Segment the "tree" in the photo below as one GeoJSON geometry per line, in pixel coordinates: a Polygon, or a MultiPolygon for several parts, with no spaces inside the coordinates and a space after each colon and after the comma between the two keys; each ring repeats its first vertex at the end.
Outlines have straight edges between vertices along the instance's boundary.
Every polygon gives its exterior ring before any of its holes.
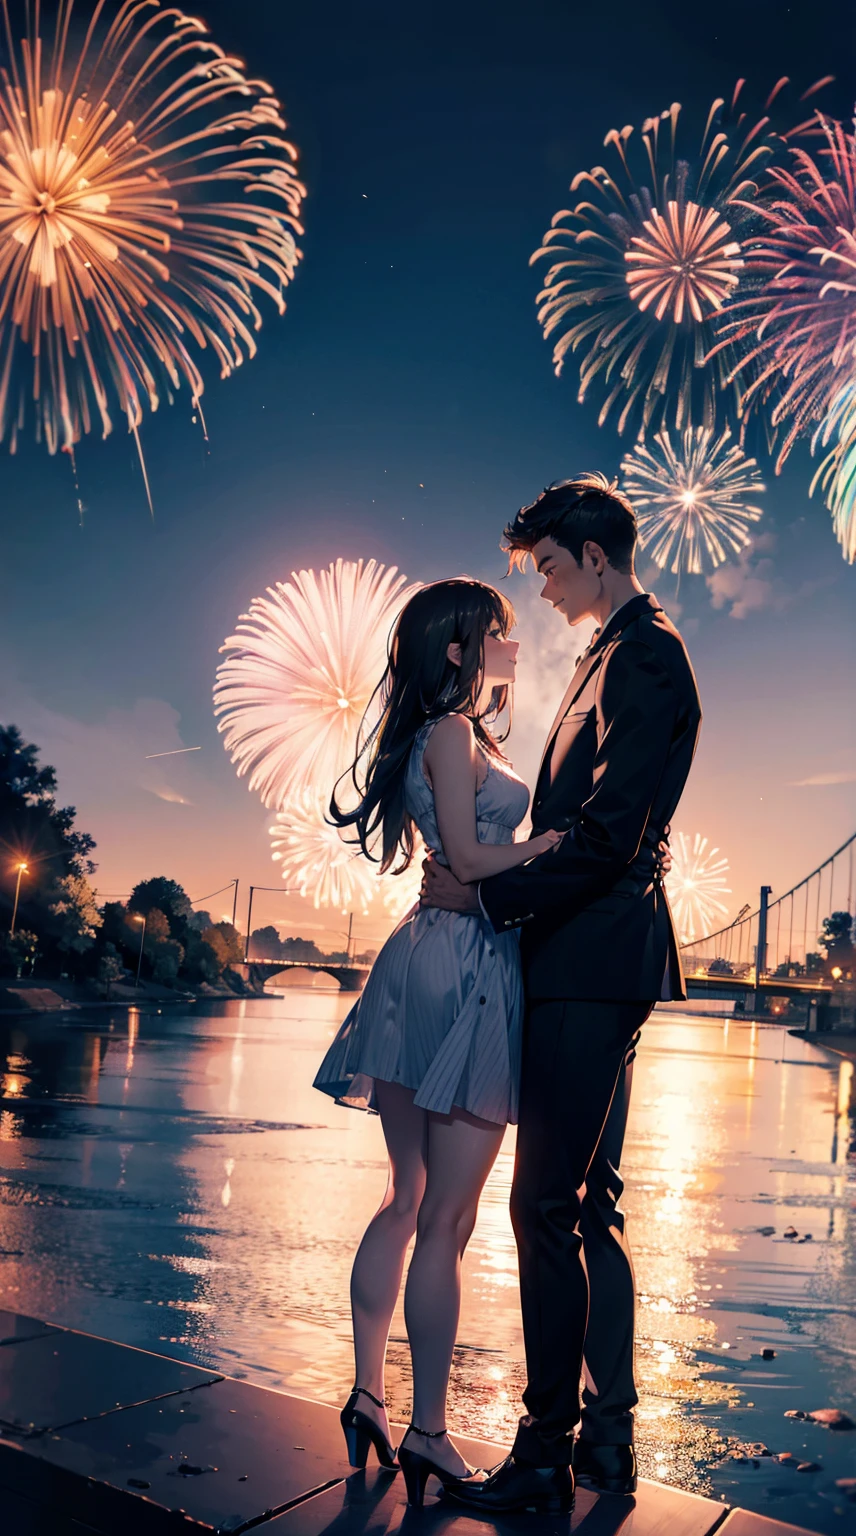
{"type": "Polygon", "coordinates": [[[157,943],[153,959],[152,971],[153,979],[161,985],[172,986],[177,978],[185,957],[185,951],[182,945],[172,939],[167,938],[157,943]]]}
{"type": "MultiPolygon", "coordinates": [[[[147,957],[152,958],[159,944],[170,939],[170,926],[166,915],[156,907],[152,907],[146,915],[144,947],[144,952],[147,957]]],[[[133,915],[129,913],[129,918],[133,915]]]]}
{"type": "Polygon", "coordinates": [[[837,911],[824,918],[821,933],[818,938],[818,942],[826,953],[826,970],[838,967],[846,974],[853,971],[856,961],[856,948],[853,941],[854,923],[851,914],[845,911],[837,911]]]}
{"type": "Polygon", "coordinates": [[[230,957],[230,946],[218,927],[213,926],[206,929],[201,936],[202,942],[210,948],[216,957],[218,970],[218,975],[225,969],[230,957]]]}
{"type": "Polygon", "coordinates": [[[820,953],[814,952],[807,952],[806,957],[805,971],[807,975],[817,974],[823,971],[823,957],[820,953]]]}
{"type": "Polygon", "coordinates": [[[298,936],[287,938],[281,942],[280,947],[281,958],[301,962],[321,961],[325,958],[322,952],[313,940],[308,940],[298,936]]]}
{"type": "Polygon", "coordinates": [[[49,936],[63,954],[82,954],[91,948],[103,920],[96,903],[95,895],[85,875],[69,874],[56,881],[55,898],[48,908],[50,917],[49,936]]]}
{"type": "Polygon", "coordinates": [[[188,930],[188,921],[192,913],[190,900],[182,886],[175,881],[161,876],[141,881],[133,890],[128,902],[128,909],[146,916],[155,908],[167,918],[171,937],[183,942],[188,930]]]}
{"type": "Polygon", "coordinates": [[[75,808],[56,805],[57,784],[55,769],[38,763],[39,747],[24,741],[17,726],[0,726],[0,846],[4,856],[0,865],[0,907],[11,913],[17,879],[17,865],[25,861],[29,867],[21,882],[18,922],[42,936],[50,930],[50,904],[57,899],[57,885],[67,876],[85,877],[96,871],[90,855],[96,846],[90,835],[75,829],[75,808]]]}
{"type": "Polygon", "coordinates": [[[283,945],[277,929],[271,924],[253,931],[250,937],[249,954],[252,959],[279,959],[283,957],[283,945]]]}
{"type": "Polygon", "coordinates": [[[188,918],[188,927],[200,933],[206,928],[212,926],[213,920],[210,913],[204,910],[192,911],[188,918]]]}
{"type": "Polygon", "coordinates": [[[124,974],[124,967],[114,944],[107,942],[98,964],[98,980],[104,986],[107,999],[111,996],[113,985],[120,980],[124,974]]]}
{"type": "Polygon", "coordinates": [[[244,957],[243,950],[243,939],[233,924],[227,921],[223,921],[210,925],[219,934],[226,948],[226,954],[225,965],[229,965],[242,962],[244,957]]]}
{"type": "Polygon", "coordinates": [[[734,974],[733,968],[729,961],[721,957],[716,957],[710,964],[707,972],[711,975],[719,975],[730,976],[734,974]]]}
{"type": "Polygon", "coordinates": [[[191,980],[212,983],[217,981],[224,967],[225,944],[221,936],[212,927],[201,935],[189,933],[186,956],[187,973],[191,980]]]}
{"type": "Polygon", "coordinates": [[[7,933],[0,935],[0,974],[20,976],[25,965],[29,965],[29,970],[31,975],[38,950],[38,936],[32,931],[18,928],[14,935],[7,933]]]}

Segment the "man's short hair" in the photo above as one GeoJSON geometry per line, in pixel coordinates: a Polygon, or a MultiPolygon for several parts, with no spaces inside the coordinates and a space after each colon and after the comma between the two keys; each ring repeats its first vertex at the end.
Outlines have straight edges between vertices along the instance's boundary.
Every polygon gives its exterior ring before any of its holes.
{"type": "Polygon", "coordinates": [[[528,555],[539,541],[547,537],[570,552],[578,565],[582,566],[583,546],[588,540],[598,544],[612,567],[622,573],[631,572],[637,537],[636,516],[628,499],[618,489],[618,480],[609,481],[601,472],[591,472],[549,485],[533,503],[520,509],[515,518],[504,530],[510,569],[515,566],[523,570],[528,555]]]}

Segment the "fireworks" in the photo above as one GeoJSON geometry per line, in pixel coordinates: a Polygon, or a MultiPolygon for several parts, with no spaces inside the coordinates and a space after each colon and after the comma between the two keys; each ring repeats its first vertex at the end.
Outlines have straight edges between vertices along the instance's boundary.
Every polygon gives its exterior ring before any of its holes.
{"type": "Polygon", "coordinates": [[[580,351],[578,399],[582,401],[596,382],[604,396],[599,424],[619,405],[618,431],[622,432],[631,416],[645,429],[670,417],[679,430],[694,420],[713,426],[716,391],[724,385],[733,358],[720,355],[716,367],[702,371],[698,366],[716,338],[710,322],[739,281],[742,263],[737,196],[745,189],[747,175],[760,170],[770,151],[763,142],[742,153],[734,150],[717,125],[722,101],[712,106],[695,172],[674,157],[680,106],[643,123],[640,146],[652,185],[636,185],[629,154],[633,128],[609,131],[604,142],[619,156],[616,177],[601,165],[575,176],[570,190],[584,190],[584,200],[557,214],[532,262],[546,257],[552,261],[537,301],[545,337],[557,335],[553,355],[556,374],[561,374],[568,355],[580,351]]]}
{"type": "Polygon", "coordinates": [[[221,649],[227,656],[218,668],[213,698],[219,728],[240,776],[249,774],[249,788],[259,793],[265,805],[283,810],[290,797],[311,788],[328,802],[335,783],[353,760],[358,729],[386,664],[388,636],[401,609],[417,589],[394,567],[339,560],[320,572],[303,570],[256,599],[221,649]]]}
{"type": "Polygon", "coordinates": [[[255,352],[262,297],[284,312],[284,290],[301,258],[295,240],[303,188],[297,178],[279,102],[266,82],[246,76],[243,64],[208,40],[205,24],[155,0],[73,7],[73,0],[62,0],[45,38],[39,34],[40,6],[26,8],[26,38],[18,44],[8,0],[2,0],[8,64],[0,77],[0,436],[9,438],[12,450],[32,406],[37,433],[51,452],[72,446],[98,422],[107,436],[115,406],[135,433],[146,405],[153,411],[185,383],[195,408],[204,390],[199,357],[210,350],[224,378],[255,352]]]}
{"type": "Polygon", "coordinates": [[[772,426],[784,426],[776,466],[779,470],[797,438],[824,422],[840,390],[852,381],[856,359],[856,139],[841,126],[818,116],[824,146],[814,154],[803,148],[793,149],[790,169],[771,168],[763,197],[747,206],[767,226],[746,245],[749,291],[732,302],[718,322],[720,340],[710,355],[717,359],[721,348],[740,347],[755,376],[745,392],[744,409],[770,405],[772,426]]]}
{"type": "Polygon", "coordinates": [[[370,904],[379,898],[386,911],[398,918],[416,901],[421,880],[421,869],[418,857],[402,876],[379,875],[377,866],[362,856],[360,850],[346,840],[340,831],[325,820],[327,805],[320,795],[308,790],[291,798],[269,830],[273,848],[272,858],[280,864],[283,882],[312,900],[314,907],[333,907],[345,911],[358,910],[367,915],[370,904]]]}
{"type": "Polygon", "coordinates": [[[622,461],[626,492],[636,509],[640,540],[656,564],[675,573],[687,571],[693,574],[717,567],[731,554],[738,554],[750,541],[750,526],[762,517],[762,509],[751,499],[765,489],[754,459],[747,458],[726,429],[716,440],[710,430],[687,428],[674,445],[666,428],[656,435],[651,446],[640,443],[622,461]]]}
{"type": "Polygon", "coordinates": [[[355,849],[344,841],[338,829],[325,821],[327,801],[309,789],[292,797],[269,829],[272,845],[272,859],[280,864],[282,879],[288,887],[298,890],[302,896],[311,898],[315,907],[334,907],[344,911],[359,910],[364,913],[377,893],[377,877],[372,865],[355,849]]]}
{"type": "Polygon", "coordinates": [[[692,943],[710,933],[716,924],[727,915],[728,908],[721,898],[732,893],[725,883],[729,868],[727,859],[720,857],[718,848],[708,848],[708,839],[696,833],[691,840],[685,833],[679,833],[671,848],[673,864],[666,881],[669,899],[681,943],[692,943]]]}
{"type": "Polygon", "coordinates": [[[667,317],[680,327],[686,309],[699,325],[711,311],[719,309],[738,283],[741,268],[740,245],[732,239],[730,225],[713,209],[704,210],[691,202],[682,205],[671,200],[667,205],[667,219],[654,208],[644,224],[646,236],[632,236],[631,248],[625,252],[625,277],[631,298],[642,313],[653,303],[655,318],[659,321],[667,317]]]}
{"type": "Polygon", "coordinates": [[[815,434],[812,445],[813,452],[819,444],[826,446],[833,437],[836,444],[822,462],[811,484],[810,495],[819,483],[824,493],[826,504],[832,514],[834,531],[848,563],[856,563],[856,386],[849,384],[842,389],[833,401],[828,417],[815,434]]]}
{"type": "MultiPolygon", "coordinates": [[[[780,141],[770,132],[767,115],[747,130],[743,113],[727,133],[722,128],[725,101],[718,99],[711,106],[700,148],[692,163],[677,157],[680,105],[645,121],[635,140],[632,126],[608,132],[604,142],[619,159],[615,175],[601,165],[575,176],[570,189],[585,195],[573,208],[557,213],[532,262],[545,258],[551,261],[538,302],[538,316],[546,337],[555,336],[554,365],[560,375],[569,355],[580,352],[578,399],[583,401],[594,384],[603,396],[599,424],[616,408],[620,433],[632,418],[642,434],[665,425],[715,427],[718,392],[730,386],[732,413],[739,414],[742,394],[741,355],[732,341],[714,351],[717,335],[713,323],[742,280],[749,215],[746,205],[780,141]],[[712,366],[701,367],[710,354],[712,366]]],[[[738,83],[730,103],[729,118],[734,115],[743,82],[738,83]]],[[[769,97],[764,111],[787,82],[782,79],[769,97]]],[[[827,82],[819,81],[804,95],[809,96],[827,82]]]]}

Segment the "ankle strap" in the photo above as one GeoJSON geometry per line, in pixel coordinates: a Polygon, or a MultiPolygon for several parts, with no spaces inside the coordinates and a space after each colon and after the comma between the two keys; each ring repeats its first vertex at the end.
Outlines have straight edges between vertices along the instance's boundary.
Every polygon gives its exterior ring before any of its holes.
{"type": "Polygon", "coordinates": [[[372,1394],[368,1389],[355,1385],[352,1391],[352,1395],[361,1394],[365,1395],[379,1408],[385,1408],[385,1399],[379,1399],[372,1394]]]}
{"type": "Polygon", "coordinates": [[[408,1425],[407,1432],[412,1432],[429,1439],[440,1438],[448,1433],[445,1427],[437,1431],[425,1431],[412,1422],[408,1425]]]}

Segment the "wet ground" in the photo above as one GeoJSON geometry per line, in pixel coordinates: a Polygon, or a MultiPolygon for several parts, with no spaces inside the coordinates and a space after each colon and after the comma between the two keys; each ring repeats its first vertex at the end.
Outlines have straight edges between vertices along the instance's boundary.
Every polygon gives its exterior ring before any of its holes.
{"type": "MultiPolygon", "coordinates": [[[[314,1069],[351,999],[333,992],[295,989],[277,998],[139,1015],[116,1011],[0,1023],[0,1305],[329,1402],[344,1400],[352,1380],[347,1303],[348,1271],[355,1244],[385,1185],[382,1142],[377,1118],[338,1108],[310,1088],[314,1069]]],[[[856,1168],[847,1158],[849,1066],[778,1029],[659,1014],[646,1028],[637,1070],[626,1160],[626,1194],[639,1286],[639,1440],[645,1474],[825,1532],[845,1531],[855,1518],[834,1480],[856,1474],[856,1433],[833,1433],[785,1413],[834,1406],[856,1414],[856,1168]],[[761,1446],[819,1466],[803,1473],[747,1448],[761,1446]],[[789,1226],[811,1241],[785,1239],[789,1226]]],[[[512,1433],[523,1376],[514,1248],[506,1209],[514,1141],[510,1132],[489,1183],[469,1253],[449,1421],[462,1431],[502,1441],[512,1433]]],[[[408,1416],[407,1354],[400,1315],[394,1322],[388,1387],[395,1418],[408,1416]]]]}

